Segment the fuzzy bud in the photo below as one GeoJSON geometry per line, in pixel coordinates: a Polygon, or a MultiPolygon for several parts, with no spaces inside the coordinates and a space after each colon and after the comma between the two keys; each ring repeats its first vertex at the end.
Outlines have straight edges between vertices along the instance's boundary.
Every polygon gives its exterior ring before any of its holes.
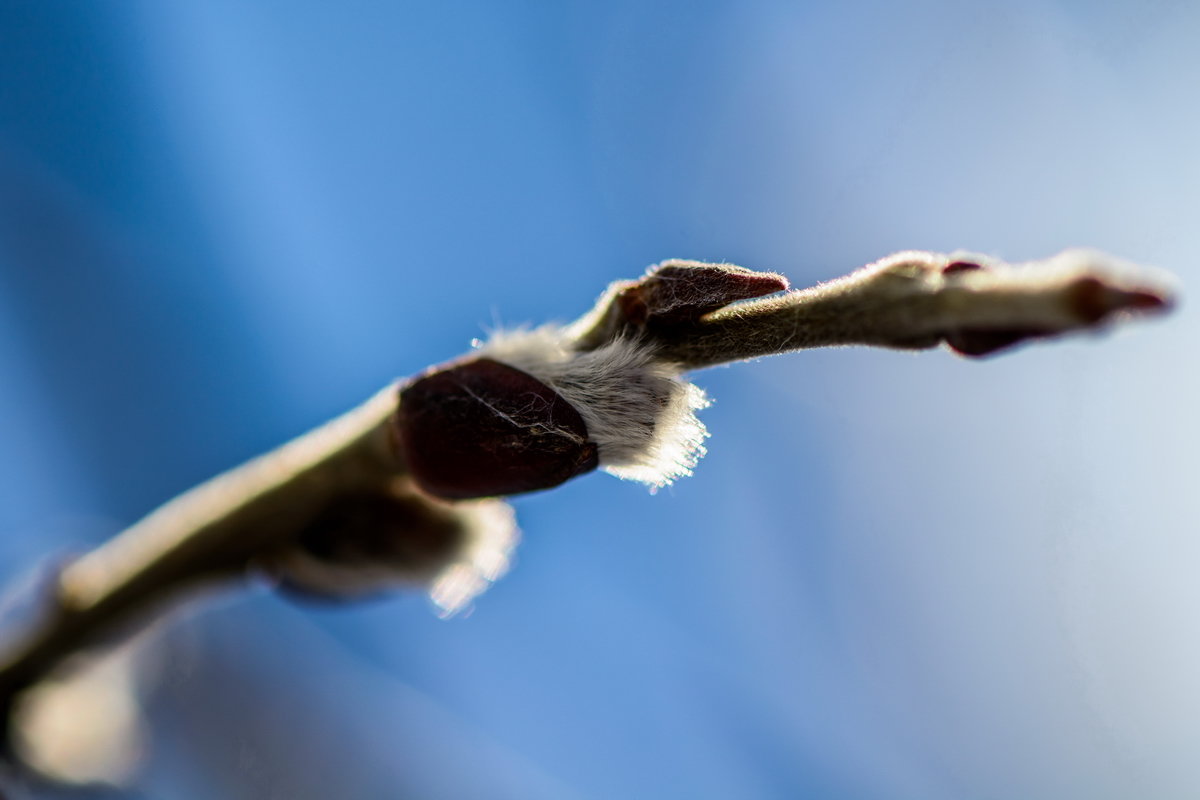
{"type": "Polygon", "coordinates": [[[278,580],[281,588],[295,595],[324,600],[354,599],[394,589],[397,584],[428,587],[432,598],[445,614],[455,613],[504,572],[519,535],[511,508],[502,501],[494,499],[451,503],[426,496],[401,481],[389,491],[351,493],[337,498],[310,522],[285,549],[260,562],[264,571],[278,580]]]}
{"type": "Polygon", "coordinates": [[[674,335],[699,321],[704,316],[736,302],[761,297],[788,289],[787,279],[775,273],[759,272],[736,266],[674,259],[652,266],[640,280],[612,283],[592,311],[570,328],[578,349],[589,350],[620,338],[651,338],[674,335]]]}
{"type": "Polygon", "coordinates": [[[660,337],[681,334],[707,314],[736,302],[781,291],[788,285],[782,277],[729,265],[674,260],[652,267],[642,279],[614,283],[586,316],[573,325],[500,332],[479,347],[477,357],[436,368],[403,388],[394,427],[395,441],[418,486],[433,495],[456,499],[503,495],[550,488],[599,466],[617,476],[661,487],[690,472],[704,452],[705,429],[694,413],[709,403],[702,390],[681,379],[680,365],[659,356],[660,337]]]}

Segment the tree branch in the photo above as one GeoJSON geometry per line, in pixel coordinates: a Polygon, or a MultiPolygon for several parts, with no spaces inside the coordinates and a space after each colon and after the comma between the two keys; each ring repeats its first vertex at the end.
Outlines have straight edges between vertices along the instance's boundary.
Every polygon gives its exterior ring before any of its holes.
{"type": "Polygon", "coordinates": [[[983,257],[914,252],[893,255],[843,278],[805,290],[739,304],[711,312],[686,329],[658,339],[661,354],[689,370],[795,350],[840,345],[870,345],[902,349],[927,349],[945,342],[964,356],[985,355],[1027,340],[1096,327],[1118,314],[1166,309],[1171,294],[1156,281],[1103,254],[1092,251],[1068,251],[1046,261],[1014,266],[983,257]]]}
{"type": "Polygon", "coordinates": [[[191,490],[62,570],[38,620],[22,634],[0,645],[0,712],[7,720],[17,697],[76,654],[150,618],[167,603],[186,593],[259,571],[298,592],[351,597],[400,581],[433,588],[435,600],[451,612],[503,571],[516,535],[510,511],[500,499],[465,500],[550,487],[599,464],[615,473],[660,485],[686,473],[702,452],[703,427],[696,421],[675,449],[659,435],[671,407],[686,428],[704,396],[676,379],[682,371],[804,348],[854,344],[926,349],[944,342],[965,355],[983,355],[1025,340],[1095,327],[1117,315],[1166,309],[1171,294],[1144,272],[1131,272],[1102,254],[1074,251],[1039,264],[1014,267],[990,259],[922,253],[899,253],[836,281],[789,294],[783,277],[736,267],[683,261],[663,262],[639,280],[614,283],[588,314],[566,329],[540,329],[514,345],[502,337],[470,356],[384,390],[344,416],[278,449],[191,490]],[[629,416],[643,406],[647,417],[629,416]]]}
{"type": "Polygon", "coordinates": [[[14,694],[38,681],[66,657],[96,643],[123,625],[148,616],[177,594],[200,586],[241,576],[249,564],[289,540],[338,493],[353,488],[377,485],[400,467],[387,444],[387,420],[395,408],[397,391],[391,386],[355,410],[274,451],[207,482],[169,502],[98,549],[67,565],[60,573],[39,619],[23,640],[7,642],[0,667],[0,702],[10,703],[14,694]]]}

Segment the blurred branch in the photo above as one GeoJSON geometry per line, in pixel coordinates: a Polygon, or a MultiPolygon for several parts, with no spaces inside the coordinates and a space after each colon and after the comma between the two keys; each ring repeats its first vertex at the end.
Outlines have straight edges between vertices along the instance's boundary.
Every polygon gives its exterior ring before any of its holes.
{"type": "Polygon", "coordinates": [[[452,611],[502,572],[516,533],[507,507],[498,500],[463,500],[549,487],[601,465],[621,475],[660,484],[686,473],[702,451],[703,427],[696,421],[675,450],[659,441],[666,411],[674,402],[684,423],[704,401],[698,389],[687,393],[675,379],[683,371],[804,348],[854,344],[926,349],[944,342],[961,354],[979,356],[1028,340],[1096,327],[1118,315],[1165,309],[1171,296],[1156,280],[1096,253],[1075,251],[1038,264],[1014,267],[989,259],[912,252],[892,256],[839,280],[791,293],[782,277],[726,265],[671,260],[651,269],[641,280],[614,283],[586,316],[565,329],[540,330],[515,345],[502,342],[381,392],[341,418],[173,500],[111,541],[63,568],[36,624],[0,647],[0,710],[7,719],[18,694],[45,678],[68,658],[153,617],[164,604],[189,591],[263,570],[296,591],[348,597],[400,580],[433,587],[439,604],[452,611]],[[653,451],[649,473],[637,448],[653,451]]]}
{"type": "Polygon", "coordinates": [[[398,396],[391,386],[360,407],[297,440],[199,486],[168,503],[103,546],[65,566],[46,598],[39,617],[22,639],[5,643],[0,671],[0,710],[8,711],[16,694],[43,678],[68,657],[98,643],[123,627],[141,623],[168,601],[187,590],[241,576],[255,559],[289,541],[333,496],[352,487],[374,486],[399,467],[387,444],[386,423],[398,396]]]}

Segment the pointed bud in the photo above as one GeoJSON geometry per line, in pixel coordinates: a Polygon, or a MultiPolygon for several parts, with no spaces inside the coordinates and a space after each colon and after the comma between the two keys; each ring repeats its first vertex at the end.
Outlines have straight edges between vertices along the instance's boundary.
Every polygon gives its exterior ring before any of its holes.
{"type": "Polygon", "coordinates": [[[619,338],[647,334],[653,335],[676,332],[700,321],[702,317],[736,302],[764,296],[786,290],[789,285],[784,277],[775,273],[759,272],[732,265],[670,259],[653,267],[639,280],[613,283],[597,303],[594,309],[572,326],[579,350],[593,350],[619,338]]]}
{"type": "Polygon", "coordinates": [[[788,289],[787,279],[773,273],[757,272],[737,266],[677,260],[671,260],[652,268],[645,277],[620,292],[616,300],[628,323],[651,329],[660,329],[698,321],[702,316],[737,301],[759,297],[788,289]]]}
{"type": "MultiPolygon", "coordinates": [[[[1094,251],[1078,250],[1064,252],[1046,262],[1049,268],[1080,273],[1057,285],[1047,280],[1042,296],[1050,302],[1030,302],[1027,308],[1038,311],[1043,318],[1032,323],[1000,325],[961,325],[947,331],[944,338],[952,349],[966,356],[982,356],[1012,347],[1027,340],[1054,336],[1071,330],[1095,327],[1115,316],[1130,313],[1161,312],[1171,307],[1171,297],[1166,288],[1126,285],[1126,281],[1140,278],[1121,278],[1121,272],[1131,272],[1121,262],[1094,251]]],[[[952,283],[981,274],[996,274],[994,270],[973,260],[953,260],[940,269],[942,276],[952,283]]]]}

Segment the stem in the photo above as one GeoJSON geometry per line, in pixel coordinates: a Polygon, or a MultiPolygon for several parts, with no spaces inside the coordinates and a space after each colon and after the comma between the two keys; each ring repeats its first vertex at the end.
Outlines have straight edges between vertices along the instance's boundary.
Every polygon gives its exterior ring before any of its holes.
{"type": "Polygon", "coordinates": [[[985,267],[935,253],[901,253],[840,279],[803,290],[732,305],[705,315],[690,326],[659,332],[654,336],[660,356],[690,370],[808,348],[847,345],[866,345],[902,349],[927,349],[945,342],[964,355],[984,355],[1028,339],[1048,337],[1095,326],[1122,312],[1163,310],[1171,303],[1166,290],[1125,284],[1106,274],[1113,264],[1100,254],[1064,253],[1042,270],[998,264],[985,267]]]}
{"type": "MultiPolygon", "coordinates": [[[[461,567],[434,589],[445,608],[453,608],[501,571],[516,530],[503,502],[447,503],[418,491],[391,439],[391,422],[398,416],[399,387],[392,384],[352,411],[278,449],[187,492],[60,572],[40,620],[0,650],[0,726],[8,717],[17,694],[44,678],[67,658],[148,617],[185,592],[240,577],[256,566],[320,591],[357,572],[432,577],[482,530],[498,531],[494,551],[480,550],[473,568],[461,567]]],[[[618,337],[638,337],[681,371],[812,347],[853,344],[926,349],[944,341],[964,355],[983,355],[1024,340],[1092,327],[1121,312],[1164,309],[1170,302],[1166,290],[1122,283],[1105,274],[1112,262],[1098,253],[1064,253],[1037,271],[914,251],[893,256],[836,281],[803,291],[763,297],[787,286],[780,276],[730,266],[677,261],[665,262],[639,281],[616,283],[570,333],[575,353],[594,349],[618,337]]],[[[433,393],[425,404],[456,425],[464,420],[443,394],[433,393]]],[[[469,390],[463,370],[434,373],[453,377],[448,391],[469,390]]],[[[445,448],[442,437],[432,436],[430,448],[445,448]]],[[[424,436],[430,426],[415,423],[424,436]]],[[[433,386],[428,375],[417,384],[433,386]]],[[[502,459],[498,471],[513,466],[502,459]]]]}
{"type": "Polygon", "coordinates": [[[37,682],[67,658],[125,626],[139,622],[185,592],[242,576],[261,556],[285,545],[337,495],[381,484],[403,470],[388,444],[387,421],[397,406],[397,387],[390,385],[361,406],[286,445],[211,480],[174,499],[110,541],[63,568],[42,617],[22,639],[7,643],[0,665],[0,708],[8,708],[17,693],[37,682]]]}

